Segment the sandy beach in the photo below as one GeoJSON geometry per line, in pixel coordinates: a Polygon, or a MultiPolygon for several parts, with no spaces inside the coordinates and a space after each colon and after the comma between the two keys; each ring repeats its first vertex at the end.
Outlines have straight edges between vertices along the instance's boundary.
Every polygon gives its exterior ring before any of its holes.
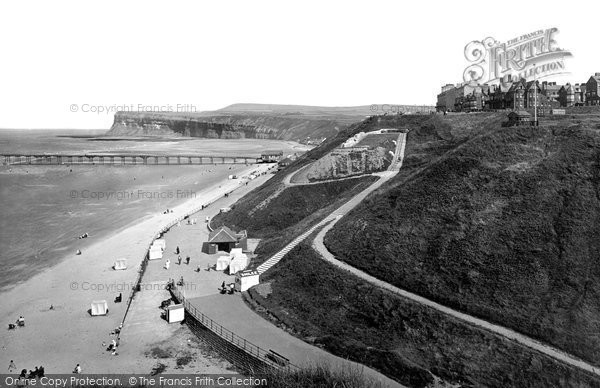
{"type": "MultiPolygon", "coordinates": [[[[144,218],[134,225],[125,228],[89,246],[78,256],[69,254],[57,264],[12,289],[1,294],[5,328],[2,332],[0,364],[7,368],[10,360],[14,360],[18,370],[43,365],[47,373],[70,373],[77,363],[81,364],[84,373],[118,372],[137,373],[149,373],[155,361],[141,356],[153,342],[159,343],[171,337],[182,339],[178,332],[180,325],[165,326],[161,337],[137,335],[147,341],[127,341],[127,335],[135,336],[135,328],[128,328],[125,320],[118,357],[106,352],[106,346],[114,336],[109,335],[122,322],[127,306],[127,298],[137,278],[139,267],[151,242],[161,230],[196,210],[202,205],[223,197],[225,193],[238,189],[240,195],[260,185],[269,175],[265,175],[257,179],[248,181],[248,186],[243,179],[224,179],[216,184],[198,192],[196,197],[172,209],[173,213],[160,213],[144,218]],[[104,300],[108,302],[109,312],[107,316],[92,317],[88,312],[92,300],[104,300]],[[111,268],[116,258],[127,258],[128,268],[123,271],[116,271],[111,268]],[[7,323],[12,323],[21,315],[25,317],[26,326],[6,331],[7,323]],[[114,299],[121,292],[123,296],[123,303],[114,303],[114,299]]],[[[226,371],[230,365],[205,359],[200,362],[209,371],[216,373],[226,371]]],[[[253,165],[246,168],[238,176],[244,176],[255,170],[266,172],[271,165],[253,165]]],[[[237,192],[229,198],[232,202],[239,196],[237,192]]]]}

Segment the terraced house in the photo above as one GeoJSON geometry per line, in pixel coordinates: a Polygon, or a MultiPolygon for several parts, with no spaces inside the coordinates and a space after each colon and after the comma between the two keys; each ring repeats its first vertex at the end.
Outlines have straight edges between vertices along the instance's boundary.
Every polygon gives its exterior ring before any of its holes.
{"type": "Polygon", "coordinates": [[[585,104],[585,84],[579,85],[581,84],[570,85],[572,84],[568,83],[561,87],[558,93],[559,95],[558,100],[561,107],[567,107],[581,105],[585,104]]]}
{"type": "Polygon", "coordinates": [[[536,104],[541,113],[548,112],[554,108],[578,105],[600,105],[600,73],[596,73],[587,82],[573,85],[569,83],[563,85],[551,82],[528,81],[524,78],[516,79],[507,74],[501,83],[492,85],[484,84],[447,84],[442,87],[442,91],[437,97],[436,111],[443,111],[467,112],[485,110],[512,109],[512,110],[533,109],[536,104]]]}
{"type": "Polygon", "coordinates": [[[596,73],[590,77],[586,84],[586,89],[585,93],[586,97],[586,105],[600,105],[600,73],[596,73]]]}

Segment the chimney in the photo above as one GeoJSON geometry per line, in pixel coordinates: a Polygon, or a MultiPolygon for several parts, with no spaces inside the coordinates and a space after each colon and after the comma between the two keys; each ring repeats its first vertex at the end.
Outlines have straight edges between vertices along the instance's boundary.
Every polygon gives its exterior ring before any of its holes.
{"type": "Polygon", "coordinates": [[[595,75],[596,77],[600,76],[600,73],[598,72],[596,72],[595,75]]]}

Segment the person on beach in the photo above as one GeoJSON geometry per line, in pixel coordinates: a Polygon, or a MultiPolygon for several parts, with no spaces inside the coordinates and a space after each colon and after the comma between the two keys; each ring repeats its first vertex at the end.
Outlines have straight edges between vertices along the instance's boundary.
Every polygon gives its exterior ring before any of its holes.
{"type": "Polygon", "coordinates": [[[9,367],[8,365],[8,370],[9,372],[13,372],[13,370],[16,371],[17,369],[17,367],[13,360],[10,360],[9,367]]]}
{"type": "Polygon", "coordinates": [[[170,261],[171,260],[167,259],[164,266],[165,269],[168,270],[170,266],[170,261]]]}
{"type": "Polygon", "coordinates": [[[25,321],[23,316],[20,316],[16,322],[17,322],[18,326],[25,326],[25,321]]]}
{"type": "Polygon", "coordinates": [[[190,256],[186,256],[186,265],[189,265],[190,261],[190,256]]]}
{"type": "Polygon", "coordinates": [[[73,373],[77,374],[81,374],[81,370],[82,370],[80,366],[80,364],[77,364],[73,371],[73,373]]]}
{"type": "Polygon", "coordinates": [[[29,377],[34,379],[38,377],[38,375],[39,371],[37,365],[34,370],[30,370],[28,378],[29,377]]]}
{"type": "Polygon", "coordinates": [[[177,245],[175,252],[175,253],[179,255],[180,253],[180,249],[177,245]]]}
{"type": "Polygon", "coordinates": [[[221,287],[222,290],[225,290],[226,288],[225,280],[224,282],[223,280],[221,287]]]}
{"type": "Polygon", "coordinates": [[[42,378],[43,376],[44,378],[45,372],[44,367],[42,366],[40,366],[38,370],[38,377],[42,378]]]}
{"type": "Polygon", "coordinates": [[[181,265],[182,260],[181,256],[178,256],[178,265],[181,265]]]}

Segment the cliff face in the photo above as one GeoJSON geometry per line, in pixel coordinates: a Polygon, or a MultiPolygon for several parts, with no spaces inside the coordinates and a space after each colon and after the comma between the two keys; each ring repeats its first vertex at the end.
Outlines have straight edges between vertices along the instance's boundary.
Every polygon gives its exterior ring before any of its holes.
{"type": "Polygon", "coordinates": [[[280,113],[253,113],[241,114],[197,113],[191,114],[116,112],[112,127],[105,135],[110,136],[177,136],[226,139],[253,138],[257,139],[300,140],[309,137],[313,139],[332,137],[336,135],[340,128],[359,120],[360,116],[351,116],[335,119],[311,115],[280,113]]]}
{"type": "Polygon", "coordinates": [[[322,158],[314,162],[306,171],[306,177],[309,181],[333,179],[380,171],[384,170],[391,163],[392,155],[386,154],[386,150],[382,147],[371,149],[364,147],[360,148],[336,149],[322,158]]]}

